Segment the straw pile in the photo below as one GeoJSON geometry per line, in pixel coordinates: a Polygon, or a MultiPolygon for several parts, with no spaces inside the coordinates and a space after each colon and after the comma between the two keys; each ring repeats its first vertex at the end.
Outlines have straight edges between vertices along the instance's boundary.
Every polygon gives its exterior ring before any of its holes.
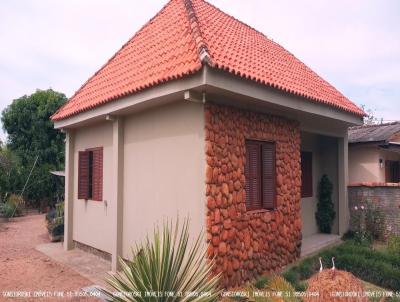
{"type": "Polygon", "coordinates": [[[363,296],[364,288],[360,280],[353,275],[351,273],[339,270],[324,269],[324,270],[316,274],[309,279],[307,293],[307,294],[303,301],[310,302],[322,302],[339,301],[346,302],[355,301],[368,302],[367,298],[363,296]],[[314,296],[312,295],[319,292],[319,296],[314,296]]]}

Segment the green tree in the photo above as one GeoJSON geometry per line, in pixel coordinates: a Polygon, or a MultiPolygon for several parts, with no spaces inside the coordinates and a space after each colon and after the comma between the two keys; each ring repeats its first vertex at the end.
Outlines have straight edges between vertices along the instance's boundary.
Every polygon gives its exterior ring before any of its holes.
{"type": "Polygon", "coordinates": [[[370,109],[372,108],[368,108],[363,104],[359,106],[364,110],[364,112],[368,115],[364,116],[363,121],[364,125],[368,125],[381,124],[383,123],[383,119],[375,116],[375,110],[370,109]]]}
{"type": "Polygon", "coordinates": [[[51,201],[56,195],[60,193],[60,182],[53,176],[48,173],[52,170],[59,170],[63,169],[64,163],[64,135],[59,131],[54,129],[53,123],[49,117],[67,100],[64,94],[48,89],[50,90],[38,90],[34,93],[28,96],[23,96],[13,101],[2,113],[1,119],[4,130],[8,133],[7,142],[7,147],[17,158],[19,175],[20,179],[18,183],[20,191],[25,182],[37,156],[38,158],[37,165],[33,171],[32,175],[24,196],[27,199],[37,203],[41,200],[46,200],[51,201]]]}
{"type": "Polygon", "coordinates": [[[0,202],[5,201],[5,197],[8,195],[6,193],[15,192],[19,185],[19,180],[20,180],[17,162],[17,159],[13,156],[12,152],[4,146],[0,146],[0,202]]]}
{"type": "Polygon", "coordinates": [[[317,211],[315,214],[316,220],[319,227],[320,232],[325,233],[331,233],[332,224],[334,219],[335,219],[336,213],[334,209],[334,204],[332,200],[332,196],[333,186],[327,175],[323,175],[319,184],[319,200],[317,206],[317,211]]]}

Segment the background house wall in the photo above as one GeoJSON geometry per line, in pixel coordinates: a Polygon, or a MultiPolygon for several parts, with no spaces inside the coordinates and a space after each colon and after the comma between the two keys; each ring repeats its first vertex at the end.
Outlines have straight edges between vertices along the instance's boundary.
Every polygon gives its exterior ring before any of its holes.
{"type": "MultiPolygon", "coordinates": [[[[380,148],[379,151],[379,158],[381,158],[382,159],[385,166],[386,159],[387,160],[396,161],[400,161],[400,153],[390,151],[380,148]]],[[[379,171],[379,176],[380,182],[386,182],[386,178],[385,167],[384,165],[383,168],[380,168],[379,171]]]]}
{"type": "Polygon", "coordinates": [[[355,144],[349,146],[349,183],[351,184],[363,182],[371,182],[382,183],[386,182],[385,171],[385,161],[388,160],[400,161],[400,153],[398,153],[380,148],[375,144],[355,144]],[[381,158],[384,164],[381,166],[379,161],[381,158]]]}
{"type": "Polygon", "coordinates": [[[204,129],[204,109],[202,104],[183,101],[156,108],[125,117],[124,124],[124,171],[123,202],[123,240],[122,253],[123,257],[131,256],[131,246],[138,240],[143,239],[147,232],[152,232],[154,225],[158,222],[162,223],[165,218],[175,218],[179,215],[181,220],[189,214],[193,234],[197,234],[205,228],[205,191],[204,184],[205,180],[204,129]]]}
{"type": "Polygon", "coordinates": [[[382,175],[380,170],[383,170],[383,176],[384,174],[384,168],[380,168],[379,161],[379,151],[377,145],[363,145],[349,145],[349,183],[366,182],[384,182],[385,180],[380,176],[382,175]]]}

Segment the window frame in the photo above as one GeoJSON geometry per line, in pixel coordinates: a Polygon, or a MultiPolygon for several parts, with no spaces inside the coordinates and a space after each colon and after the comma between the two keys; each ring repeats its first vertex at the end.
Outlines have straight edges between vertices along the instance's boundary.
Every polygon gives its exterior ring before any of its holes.
{"type": "Polygon", "coordinates": [[[309,198],[314,196],[313,187],[313,152],[309,151],[301,151],[301,175],[302,173],[301,180],[301,198],[309,198]],[[305,173],[303,173],[303,169],[305,164],[309,164],[308,168],[309,170],[307,174],[308,174],[309,179],[307,179],[307,182],[304,182],[305,173]],[[305,156],[309,157],[305,161],[305,156]],[[307,188],[304,188],[305,185],[307,185],[307,188]],[[308,190],[303,190],[306,189],[308,190]]]}
{"type": "Polygon", "coordinates": [[[103,147],[96,147],[94,148],[88,148],[83,151],[79,151],[79,156],[82,153],[87,153],[88,158],[87,171],[82,171],[83,168],[80,165],[81,163],[78,157],[78,199],[90,200],[95,201],[103,201],[103,191],[104,187],[103,174],[103,161],[104,157],[103,152],[103,147]],[[99,169],[100,174],[94,173],[95,165],[94,161],[95,157],[95,152],[100,152],[101,157],[100,158],[101,169],[99,169]],[[84,176],[88,178],[87,191],[88,192],[84,192],[84,198],[81,197],[82,186],[81,172],[84,172],[84,176]],[[99,177],[100,179],[100,183],[96,185],[100,185],[100,191],[96,194],[94,194],[95,183],[99,182],[99,177]]]}
{"type": "Polygon", "coordinates": [[[385,180],[386,183],[399,183],[400,181],[400,161],[390,160],[386,160],[385,163],[385,167],[386,171],[385,180]],[[395,178],[397,178],[397,182],[396,180],[395,178]]]}
{"type": "MultiPolygon", "coordinates": [[[[277,179],[276,164],[276,141],[266,141],[250,139],[246,139],[245,144],[246,153],[245,174],[245,181],[248,182],[247,167],[248,163],[247,152],[248,145],[255,145],[259,147],[258,154],[258,161],[259,165],[257,173],[258,177],[259,187],[257,193],[260,199],[261,206],[254,206],[254,202],[247,202],[250,195],[246,190],[246,201],[245,199],[246,212],[261,211],[272,211],[276,210],[277,188],[277,184],[276,177],[277,179]],[[272,148],[272,176],[271,180],[272,180],[273,195],[272,199],[271,206],[268,206],[268,202],[264,199],[264,170],[265,168],[263,164],[264,160],[263,155],[263,148],[266,146],[270,146],[267,148],[272,148]]],[[[247,183],[245,187],[247,187],[247,183]]]]}

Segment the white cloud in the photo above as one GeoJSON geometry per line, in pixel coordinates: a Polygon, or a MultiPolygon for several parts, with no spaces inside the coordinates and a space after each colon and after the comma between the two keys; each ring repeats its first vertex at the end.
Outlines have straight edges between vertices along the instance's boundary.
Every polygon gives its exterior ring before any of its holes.
{"type": "MultiPolygon", "coordinates": [[[[400,1],[356,0],[319,1],[311,0],[296,1],[288,0],[273,1],[255,0],[242,1],[222,0],[209,0],[216,6],[259,30],[285,47],[354,101],[377,109],[377,115],[382,116],[386,119],[400,119],[397,103],[400,98],[399,84],[400,76],[400,1]]],[[[141,1],[127,0],[57,0],[22,0],[18,1],[4,0],[0,12],[0,88],[0,111],[15,98],[31,93],[37,88],[45,89],[50,87],[65,93],[69,96],[90,76],[99,68],[146,22],[165,4],[166,0],[141,1]]],[[[4,137],[0,130],[0,139],[4,137]]]]}

